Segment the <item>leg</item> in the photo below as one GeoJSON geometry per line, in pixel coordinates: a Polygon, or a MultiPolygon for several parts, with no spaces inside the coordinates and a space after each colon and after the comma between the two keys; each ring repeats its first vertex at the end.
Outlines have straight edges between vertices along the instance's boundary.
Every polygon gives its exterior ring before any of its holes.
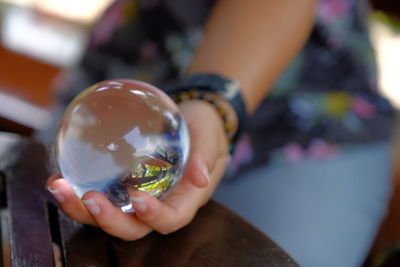
{"type": "Polygon", "coordinates": [[[335,156],[328,160],[314,160],[310,159],[298,164],[291,164],[281,161],[276,161],[265,167],[257,169],[233,181],[222,182],[213,198],[227,206],[248,220],[278,243],[303,266],[360,266],[367,254],[376,232],[385,213],[389,199],[391,187],[391,174],[389,149],[385,143],[379,143],[344,149],[335,156]]]}

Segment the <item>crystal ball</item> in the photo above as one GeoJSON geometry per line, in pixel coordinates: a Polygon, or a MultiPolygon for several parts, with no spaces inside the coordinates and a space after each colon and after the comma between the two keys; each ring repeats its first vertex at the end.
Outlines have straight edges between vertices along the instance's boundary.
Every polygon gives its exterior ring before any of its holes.
{"type": "Polygon", "coordinates": [[[82,92],[69,104],[60,122],[55,147],[57,163],[62,175],[71,185],[79,197],[89,191],[95,190],[104,194],[112,204],[118,207],[124,212],[134,212],[130,199],[130,194],[135,190],[145,191],[155,197],[162,199],[167,193],[181,178],[188,156],[190,144],[188,130],[183,117],[175,104],[165,93],[153,86],[143,82],[132,80],[108,80],[96,84],[82,92]]]}

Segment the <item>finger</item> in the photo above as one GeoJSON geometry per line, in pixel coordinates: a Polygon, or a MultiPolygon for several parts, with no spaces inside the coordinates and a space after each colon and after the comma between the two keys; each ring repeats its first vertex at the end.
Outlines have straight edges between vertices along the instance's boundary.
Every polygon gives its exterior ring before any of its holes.
{"type": "Polygon", "coordinates": [[[142,238],[152,231],[152,229],[136,218],[138,217],[131,213],[124,213],[118,208],[111,204],[109,200],[101,193],[94,191],[90,191],[83,196],[82,200],[93,219],[100,228],[109,234],[124,240],[136,240],[142,238]]]}
{"type": "MultiPolygon", "coordinates": [[[[138,219],[156,231],[162,234],[169,234],[188,224],[193,218],[197,209],[197,203],[194,206],[193,203],[197,202],[193,200],[194,195],[192,193],[189,199],[186,194],[177,193],[176,190],[169,196],[169,200],[178,203],[182,203],[179,205],[170,205],[155,198],[144,192],[139,191],[132,193],[131,200],[138,219]]],[[[189,183],[185,183],[193,188],[195,187],[189,183]]]]}
{"type": "Polygon", "coordinates": [[[53,174],[47,179],[45,187],[46,187],[47,190],[48,188],[52,182],[53,182],[58,179],[62,178],[61,174],[57,173],[53,174]]]}
{"type": "MultiPolygon", "coordinates": [[[[207,202],[218,183],[217,179],[212,180],[207,188],[201,188],[195,187],[190,181],[181,181],[166,199],[162,201],[157,200],[146,193],[138,191],[131,193],[131,198],[133,206],[136,212],[136,216],[143,222],[151,228],[160,233],[164,234],[168,234],[177,230],[183,227],[192,221],[198,209],[207,202]]],[[[214,171],[211,175],[213,177],[217,177],[221,176],[225,168],[225,160],[219,160],[216,164],[214,171]]]]}
{"type": "Polygon", "coordinates": [[[194,185],[201,188],[207,186],[210,181],[210,173],[213,172],[217,161],[221,158],[226,158],[228,153],[225,134],[222,130],[216,133],[216,134],[220,136],[213,136],[215,133],[210,131],[204,131],[196,121],[189,121],[188,125],[190,132],[192,142],[191,147],[190,156],[187,167],[184,174],[184,178],[189,180],[194,185]]]}
{"type": "Polygon", "coordinates": [[[195,186],[201,188],[208,186],[210,179],[209,168],[204,162],[200,156],[195,152],[191,152],[191,155],[187,164],[187,166],[183,175],[183,179],[187,179],[195,186]]]}
{"type": "Polygon", "coordinates": [[[196,140],[193,145],[191,150],[191,154],[188,163],[187,167],[184,174],[184,179],[188,179],[194,186],[202,188],[206,187],[210,182],[212,176],[211,174],[216,168],[218,162],[222,161],[225,168],[227,160],[227,150],[219,147],[220,146],[224,147],[227,144],[205,144],[203,140],[214,140],[215,142],[215,138],[210,138],[204,137],[200,139],[192,139],[196,140]]]}
{"type": "Polygon", "coordinates": [[[48,189],[57,201],[65,214],[81,223],[86,224],[96,225],[94,221],[81,201],[75,193],[70,185],[66,180],[62,179],[57,179],[49,183],[48,189]]]}

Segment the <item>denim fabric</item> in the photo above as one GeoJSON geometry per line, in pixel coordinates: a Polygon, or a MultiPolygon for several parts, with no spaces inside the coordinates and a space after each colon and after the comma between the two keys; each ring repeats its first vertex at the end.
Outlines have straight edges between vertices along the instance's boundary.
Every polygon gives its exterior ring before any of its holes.
{"type": "Polygon", "coordinates": [[[270,162],[268,166],[255,169],[243,175],[238,179],[231,179],[222,181],[213,198],[228,207],[252,223],[274,240],[299,262],[301,266],[310,267],[338,267],[351,267],[360,266],[367,254],[386,211],[391,191],[391,159],[387,143],[380,142],[371,144],[342,148],[335,156],[325,160],[307,159],[300,163],[291,163],[278,159],[270,162]]]}

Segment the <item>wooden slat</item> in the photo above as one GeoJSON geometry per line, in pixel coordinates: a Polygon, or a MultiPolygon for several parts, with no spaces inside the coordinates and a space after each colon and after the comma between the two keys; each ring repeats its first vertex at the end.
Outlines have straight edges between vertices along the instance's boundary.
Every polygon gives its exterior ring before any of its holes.
{"type": "Polygon", "coordinates": [[[59,68],[39,61],[24,55],[19,54],[8,50],[0,45],[0,131],[5,131],[14,132],[26,135],[32,134],[33,130],[43,128],[51,117],[47,110],[54,103],[53,85],[54,79],[60,71],[59,68]]]}
{"type": "Polygon", "coordinates": [[[16,133],[27,136],[31,136],[33,134],[34,130],[31,128],[24,125],[18,123],[14,121],[0,117],[0,131],[10,132],[12,133],[16,133]]]}
{"type": "Polygon", "coordinates": [[[108,236],[98,229],[91,227],[86,227],[73,221],[61,212],[59,214],[60,227],[62,239],[62,243],[66,266],[81,266],[116,267],[116,265],[110,265],[108,241],[108,236]]]}
{"type": "Polygon", "coordinates": [[[6,182],[7,206],[9,214],[9,222],[11,253],[11,261],[13,266],[41,266],[45,267],[54,265],[52,244],[49,231],[49,226],[47,215],[45,193],[43,185],[43,180],[48,174],[45,169],[47,159],[46,152],[43,146],[24,140],[19,143],[6,153],[1,159],[6,182]]]}
{"type": "Polygon", "coordinates": [[[59,68],[39,61],[34,59],[8,50],[0,45],[0,90],[35,105],[43,107],[49,107],[53,102],[53,95],[51,91],[53,88],[52,84],[56,75],[60,72],[59,68]]]}

